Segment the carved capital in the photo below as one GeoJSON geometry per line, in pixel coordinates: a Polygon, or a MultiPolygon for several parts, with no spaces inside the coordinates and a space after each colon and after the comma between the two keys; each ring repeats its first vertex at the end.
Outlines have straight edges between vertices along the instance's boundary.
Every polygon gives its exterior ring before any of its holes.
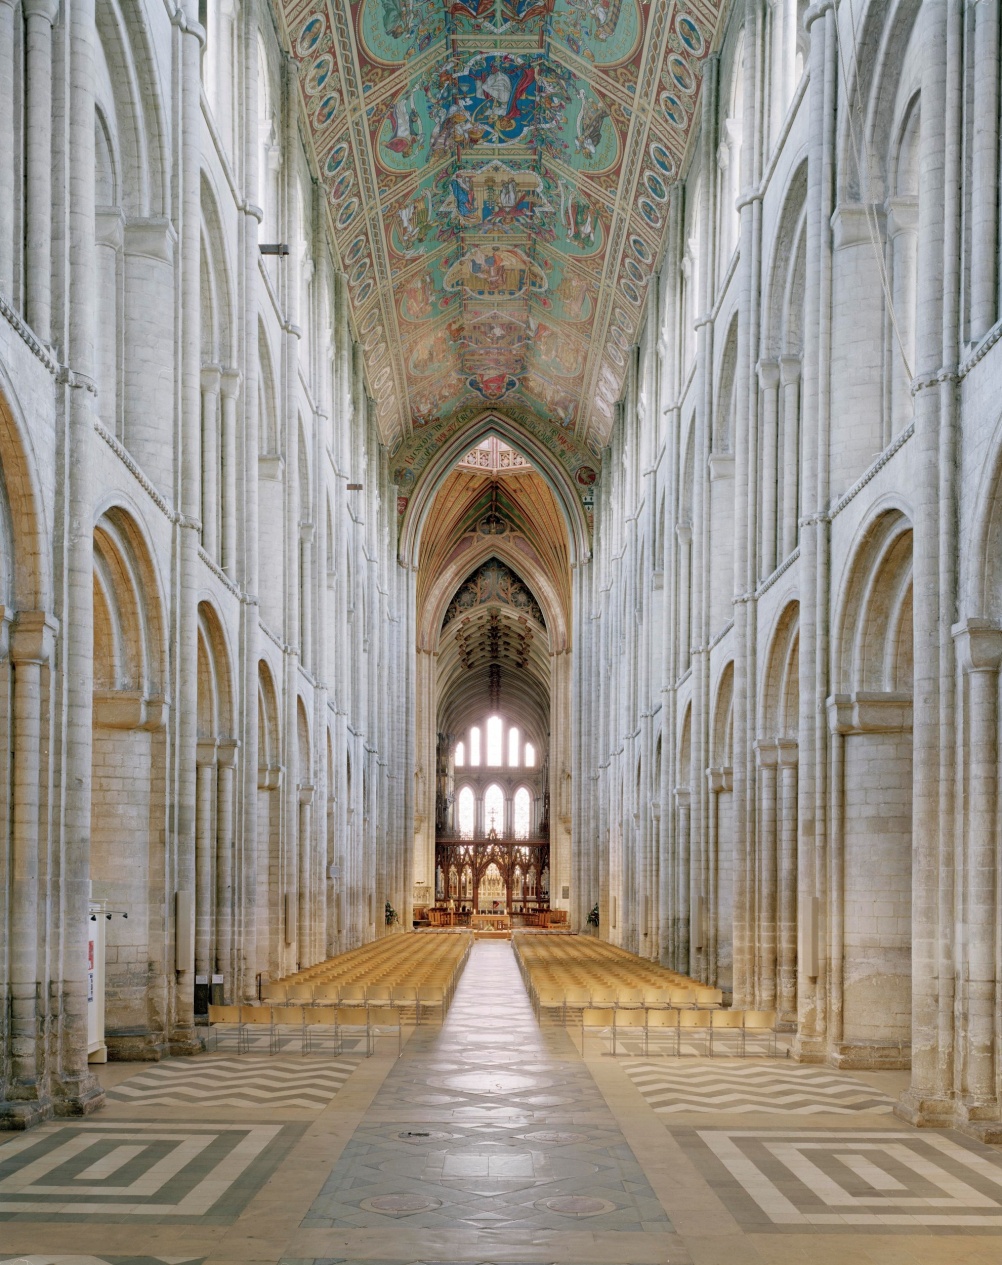
{"type": "Polygon", "coordinates": [[[33,663],[44,664],[51,659],[59,626],[58,622],[52,614],[41,611],[21,611],[16,614],[10,639],[10,657],[14,664],[23,663],[33,663]]]}
{"type": "Polygon", "coordinates": [[[965,672],[997,672],[1002,662],[1002,631],[987,619],[974,617],[953,627],[952,632],[961,666],[965,672]]]}

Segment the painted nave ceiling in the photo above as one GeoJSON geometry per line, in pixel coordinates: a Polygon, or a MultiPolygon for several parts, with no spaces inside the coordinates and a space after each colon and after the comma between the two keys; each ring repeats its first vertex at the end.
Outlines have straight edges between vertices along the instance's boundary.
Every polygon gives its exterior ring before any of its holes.
{"type": "Polygon", "coordinates": [[[667,230],[669,189],[682,167],[697,107],[703,61],[713,44],[721,6],[708,0],[360,0],[288,0],[281,6],[298,73],[317,169],[323,184],[381,434],[391,448],[404,512],[407,494],[436,448],[490,406],[544,442],[575,480],[586,508],[644,307],[645,294],[667,230]]]}

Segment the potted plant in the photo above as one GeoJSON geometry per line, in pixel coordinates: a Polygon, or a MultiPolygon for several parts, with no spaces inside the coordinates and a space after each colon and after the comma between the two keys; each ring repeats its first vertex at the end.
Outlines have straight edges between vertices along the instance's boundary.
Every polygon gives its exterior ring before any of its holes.
{"type": "Polygon", "coordinates": [[[397,913],[389,901],[387,900],[385,904],[385,926],[391,926],[397,921],[398,917],[397,913]]]}
{"type": "Polygon", "coordinates": [[[597,902],[587,916],[587,925],[596,928],[599,926],[599,906],[597,902]]]}

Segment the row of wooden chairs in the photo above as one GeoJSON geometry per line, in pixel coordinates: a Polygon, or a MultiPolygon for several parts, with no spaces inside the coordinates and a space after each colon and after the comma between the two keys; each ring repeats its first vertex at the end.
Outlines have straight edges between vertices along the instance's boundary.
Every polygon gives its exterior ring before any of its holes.
{"type": "Polygon", "coordinates": [[[266,1040],[268,1052],[274,1056],[297,1044],[303,1056],[312,1053],[343,1054],[346,1035],[354,1041],[353,1049],[361,1045],[367,1058],[375,1052],[377,1037],[396,1035],[398,1058],[402,1048],[402,1021],[400,1011],[392,1008],[371,1008],[365,1005],[347,1006],[294,1006],[209,1005],[209,1028],[213,1049],[234,1048],[239,1055],[261,1048],[266,1040]]]}
{"type": "Polygon", "coordinates": [[[444,1018],[473,941],[470,933],[441,935],[426,932],[395,935],[327,960],[273,982],[263,984],[260,991],[261,1001],[274,1005],[366,1005],[397,1008],[414,1013],[415,1022],[420,1023],[436,1010],[444,1018]]]}
{"type": "Polygon", "coordinates": [[[600,985],[569,987],[563,990],[553,984],[541,983],[534,987],[537,1016],[547,1012],[554,1017],[556,1012],[565,1024],[572,1013],[588,1007],[614,1007],[624,1009],[659,1008],[712,1010],[722,1008],[723,996],[721,990],[702,986],[688,987],[617,987],[613,985],[600,985]]]}
{"type": "Polygon", "coordinates": [[[776,1012],[725,1009],[704,1011],[688,1009],[589,1007],[581,1011],[581,1031],[582,1055],[586,1053],[585,1041],[589,1033],[602,1041],[611,1040],[611,1054],[616,1055],[621,1045],[625,1054],[651,1054],[652,1039],[658,1051],[662,1045],[671,1046],[676,1057],[681,1056],[683,1040],[695,1047],[697,1055],[701,1044],[706,1055],[713,1056],[715,1039],[724,1052],[746,1056],[749,1036],[756,1041],[755,1054],[764,1053],[759,1047],[764,1043],[766,1054],[776,1055],[776,1012]]]}

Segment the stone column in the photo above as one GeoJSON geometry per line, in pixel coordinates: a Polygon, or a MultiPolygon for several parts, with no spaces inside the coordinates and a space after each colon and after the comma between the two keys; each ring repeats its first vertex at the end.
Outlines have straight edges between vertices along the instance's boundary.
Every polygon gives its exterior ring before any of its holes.
{"type": "Polygon", "coordinates": [[[953,629],[959,657],[968,684],[968,789],[966,811],[967,858],[965,902],[968,920],[963,943],[966,948],[967,1009],[967,1048],[963,1111],[973,1121],[998,1113],[998,1088],[996,1078],[996,1012],[997,998],[996,953],[998,880],[997,876],[999,764],[999,668],[1002,661],[1002,632],[985,619],[971,619],[953,629]]]}
{"type": "Polygon", "coordinates": [[[44,938],[44,912],[40,904],[40,860],[42,852],[40,831],[43,722],[42,674],[52,657],[56,629],[51,617],[42,612],[20,613],[10,637],[10,656],[13,667],[12,748],[13,791],[10,833],[10,1048],[11,1052],[9,1101],[0,1108],[0,1117],[13,1127],[26,1128],[52,1112],[45,1086],[42,1082],[43,1057],[41,1021],[44,1013],[38,949],[44,938]]]}
{"type": "MultiPolygon", "coordinates": [[[[14,14],[15,0],[0,0],[0,136],[7,138],[8,147],[12,147],[15,130],[14,93],[15,89],[14,60],[14,14]]],[[[13,170],[7,168],[0,182],[0,292],[7,298],[13,298],[14,266],[15,192],[17,185],[13,170]]]]}
{"type": "Polygon", "coordinates": [[[234,795],[237,755],[237,743],[233,740],[220,742],[217,747],[216,846],[215,875],[215,969],[224,975],[225,998],[228,1004],[236,999],[234,974],[235,968],[234,913],[234,795]]]}
{"type": "Polygon", "coordinates": [[[681,522],[676,525],[676,534],[678,542],[678,592],[677,607],[678,613],[677,636],[679,644],[678,669],[681,674],[691,663],[691,557],[692,527],[688,522],[681,522]]]}
{"type": "Polygon", "coordinates": [[[979,342],[995,322],[998,311],[998,278],[999,114],[999,0],[976,0],[972,7],[975,21],[973,66],[970,71],[970,81],[973,88],[973,135],[972,156],[973,160],[971,206],[970,339],[979,342]]]}
{"type": "Polygon", "coordinates": [[[218,480],[219,458],[219,409],[218,405],[221,376],[220,366],[208,365],[201,369],[201,481],[200,512],[202,531],[201,541],[203,550],[215,561],[218,557],[218,540],[219,496],[218,480]]]}
{"type": "MultiPolygon", "coordinates": [[[[25,239],[26,319],[43,343],[50,340],[51,286],[53,102],[52,97],[52,27],[59,9],[58,0],[24,0],[23,9],[25,24],[25,239]]],[[[12,173],[6,171],[2,179],[10,181],[12,173]]]]}
{"type": "Polygon", "coordinates": [[[195,970],[197,975],[210,975],[215,961],[213,929],[215,903],[213,873],[215,867],[216,785],[216,744],[212,742],[198,743],[196,780],[195,867],[195,970]]]}
{"type": "Polygon", "coordinates": [[[890,426],[884,437],[885,445],[908,425],[913,415],[910,372],[914,361],[914,331],[918,203],[916,197],[898,197],[890,200],[888,206],[887,229],[892,259],[892,299],[902,346],[891,330],[888,351],[890,362],[890,426]]]}
{"type": "MultiPolygon", "coordinates": [[[[196,0],[185,0],[171,18],[178,29],[174,42],[175,68],[180,88],[180,125],[177,132],[180,221],[177,257],[178,261],[181,323],[178,388],[180,397],[180,511],[177,528],[179,592],[176,607],[176,792],[174,878],[177,892],[196,892],[197,710],[197,630],[200,571],[199,556],[201,384],[201,308],[200,293],[201,237],[200,170],[202,126],[200,61],[204,38],[196,0]]],[[[192,971],[176,972],[172,1053],[188,1053],[194,1040],[192,971]]]]}
{"type": "Polygon", "coordinates": [[[762,506],[760,574],[763,578],[771,574],[777,564],[776,554],[777,532],[777,487],[779,476],[779,468],[777,463],[778,441],[778,416],[780,369],[778,362],[773,360],[762,360],[758,364],[759,382],[763,395],[762,418],[762,506]]]}
{"type": "Polygon", "coordinates": [[[240,333],[242,405],[237,448],[242,468],[235,478],[234,515],[239,494],[240,507],[236,544],[240,554],[238,566],[244,595],[240,605],[240,636],[243,695],[240,732],[243,755],[239,797],[241,806],[238,836],[239,932],[236,938],[240,1000],[254,997],[255,974],[268,965],[267,949],[259,958],[261,931],[257,924],[257,884],[267,893],[268,873],[259,866],[258,817],[258,643],[260,638],[258,587],[258,325],[259,263],[258,228],[262,213],[249,199],[257,195],[258,153],[258,15],[252,5],[241,6],[243,99],[243,174],[246,202],[241,220],[239,273],[242,326],[240,333]]]}
{"type": "Polygon", "coordinates": [[[65,124],[67,192],[65,207],[68,266],[66,339],[67,389],[62,393],[66,430],[59,478],[67,497],[59,534],[64,543],[63,570],[56,610],[61,629],[63,745],[61,775],[62,815],[56,843],[58,918],[54,909],[47,928],[49,960],[60,963],[58,1055],[53,1057],[57,1114],[84,1114],[102,1105],[105,1096],[87,1066],[87,926],[90,886],[93,683],[93,533],[95,498],[92,464],[96,411],[93,387],[95,356],[94,92],[96,31],[93,0],[75,0],[69,11],[68,68],[65,124]]]}
{"type": "Polygon", "coordinates": [[[783,405],[782,416],[783,428],[779,482],[782,489],[782,500],[779,529],[780,537],[780,561],[787,559],[797,546],[800,491],[800,358],[795,356],[782,356],[779,361],[783,405]]]}
{"type": "Polygon", "coordinates": [[[235,579],[236,569],[236,497],[237,477],[236,432],[237,399],[240,385],[240,372],[234,369],[223,370],[220,378],[221,398],[221,534],[219,562],[230,577],[235,579]]]}
{"type": "Polygon", "coordinates": [[[756,1001],[762,1009],[774,1009],[776,1004],[777,931],[777,778],[778,753],[775,741],[759,739],[755,744],[760,802],[757,859],[757,923],[754,941],[756,1001]]]}
{"type": "Polygon", "coordinates": [[[313,522],[302,522],[299,527],[300,553],[300,592],[301,614],[300,639],[301,663],[309,671],[314,671],[313,652],[313,546],[315,530],[313,522]]]}
{"type": "MultiPolygon", "coordinates": [[[[801,438],[802,442],[801,574],[805,577],[801,598],[799,675],[801,770],[798,784],[799,896],[803,909],[815,898],[825,907],[828,730],[820,702],[828,693],[828,613],[830,529],[826,517],[828,500],[829,386],[832,237],[831,222],[834,206],[835,123],[837,88],[837,51],[833,0],[821,0],[809,7],[804,19],[810,40],[808,181],[806,215],[805,326],[801,438]]],[[[823,961],[816,979],[799,974],[797,1052],[812,1061],[823,1057],[827,981],[823,961]]]]}
{"type": "Polygon", "coordinates": [[[675,791],[677,810],[676,886],[674,905],[675,909],[675,925],[673,938],[673,968],[687,974],[689,967],[688,941],[689,937],[690,863],[691,830],[690,817],[691,798],[689,787],[677,787],[675,791]]]}
{"type": "Polygon", "coordinates": [[[797,898],[797,844],[798,746],[796,741],[781,738],[777,743],[779,770],[778,835],[778,981],[776,1002],[781,1021],[792,1025],[796,1022],[797,1008],[798,903],[797,898]]]}
{"type": "Polygon", "coordinates": [[[300,785],[298,789],[298,836],[297,840],[298,856],[298,961],[301,968],[311,964],[312,908],[311,902],[312,848],[312,806],[314,789],[312,785],[300,785]]]}
{"type": "Polygon", "coordinates": [[[719,795],[726,787],[726,770],[709,767],[706,771],[709,793],[707,885],[704,895],[704,957],[706,965],[705,982],[715,988],[718,975],[717,947],[718,941],[719,898],[719,795]]]}

